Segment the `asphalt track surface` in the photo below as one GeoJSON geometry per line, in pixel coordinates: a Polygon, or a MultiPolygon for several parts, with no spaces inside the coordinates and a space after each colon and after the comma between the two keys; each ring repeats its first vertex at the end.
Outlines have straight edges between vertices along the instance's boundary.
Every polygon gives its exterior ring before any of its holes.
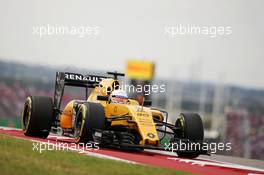
{"type": "MultiPolygon", "coordinates": [[[[186,159],[178,158],[176,154],[168,152],[158,151],[160,152],[147,150],[143,152],[127,152],[115,150],[101,148],[98,150],[85,150],[81,152],[91,156],[93,156],[112,159],[116,160],[123,161],[130,163],[136,163],[178,170],[199,174],[210,175],[223,175],[227,174],[236,175],[243,175],[247,174],[249,175],[264,174],[264,169],[262,168],[264,165],[264,161],[260,161],[247,159],[241,159],[224,156],[200,156],[195,159],[186,159]]],[[[23,132],[17,129],[1,127],[0,130],[0,134],[6,134],[17,138],[34,141],[35,143],[59,145],[59,143],[63,143],[64,146],[68,144],[73,145],[73,140],[70,138],[60,136],[52,134],[46,139],[37,138],[24,136],[23,132]]]]}

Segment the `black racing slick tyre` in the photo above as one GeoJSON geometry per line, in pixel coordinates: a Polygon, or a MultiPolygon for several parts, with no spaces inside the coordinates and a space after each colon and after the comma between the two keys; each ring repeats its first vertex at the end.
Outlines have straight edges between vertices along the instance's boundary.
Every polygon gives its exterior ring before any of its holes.
{"type": "Polygon", "coordinates": [[[83,104],[82,104],[77,112],[76,119],[75,117],[74,132],[75,142],[78,143],[86,143],[94,140],[93,137],[95,130],[101,130],[104,128],[105,122],[105,114],[104,109],[102,105],[98,103],[87,102],[83,104]]]}
{"type": "Polygon", "coordinates": [[[26,136],[38,137],[42,138],[46,138],[49,134],[51,127],[53,119],[53,103],[52,98],[48,97],[36,96],[28,96],[24,105],[24,109],[22,115],[22,125],[23,131],[26,136]]]}
{"type": "MultiPolygon", "coordinates": [[[[199,143],[203,142],[204,138],[204,131],[203,124],[201,118],[198,114],[194,113],[182,113],[177,119],[175,125],[176,127],[180,127],[181,129],[176,133],[176,137],[180,139],[186,139],[194,143],[199,143]]],[[[181,151],[177,152],[177,153],[179,157],[188,158],[195,158],[199,156],[201,152],[201,150],[193,150],[189,151],[181,151]]]]}

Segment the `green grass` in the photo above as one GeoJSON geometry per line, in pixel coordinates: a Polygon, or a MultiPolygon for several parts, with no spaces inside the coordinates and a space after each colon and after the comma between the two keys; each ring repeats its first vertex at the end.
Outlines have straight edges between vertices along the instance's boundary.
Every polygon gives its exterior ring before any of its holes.
{"type": "Polygon", "coordinates": [[[153,167],[145,165],[138,165],[126,163],[118,161],[111,160],[92,157],[80,154],[75,152],[65,151],[46,151],[40,154],[39,152],[32,150],[32,142],[24,140],[17,139],[9,136],[0,134],[0,171],[1,175],[16,175],[20,174],[27,175],[27,174],[52,175],[56,174],[57,175],[67,174],[72,175],[88,175],[105,175],[103,174],[112,175],[144,175],[148,174],[155,175],[164,175],[181,174],[185,175],[189,173],[168,169],[153,167]]]}

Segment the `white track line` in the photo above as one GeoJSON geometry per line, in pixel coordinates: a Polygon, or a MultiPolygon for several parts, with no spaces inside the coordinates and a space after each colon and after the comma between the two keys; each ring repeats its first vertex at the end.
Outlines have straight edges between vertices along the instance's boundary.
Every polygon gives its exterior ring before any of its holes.
{"type": "Polygon", "coordinates": [[[195,159],[186,159],[174,157],[178,154],[166,151],[146,150],[147,152],[156,153],[168,156],[175,156],[173,157],[168,157],[168,159],[177,161],[182,162],[191,163],[189,164],[195,165],[206,166],[216,166],[228,168],[240,169],[252,171],[257,171],[264,172],[264,169],[257,168],[248,166],[241,165],[233,163],[221,161],[209,159],[204,158],[200,158],[198,157],[199,160],[195,159]]]}
{"type": "Polygon", "coordinates": [[[244,170],[253,171],[264,172],[264,170],[262,169],[252,167],[236,164],[224,162],[216,161],[199,160],[191,159],[185,159],[172,157],[168,157],[167,159],[174,160],[176,161],[188,163],[192,165],[199,165],[203,167],[209,166],[213,166],[226,168],[230,168],[244,170]]]}

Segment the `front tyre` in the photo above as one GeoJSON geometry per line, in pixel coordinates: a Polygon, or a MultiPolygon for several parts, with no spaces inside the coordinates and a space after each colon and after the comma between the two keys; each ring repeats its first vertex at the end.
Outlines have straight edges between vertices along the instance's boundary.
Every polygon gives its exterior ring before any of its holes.
{"type": "Polygon", "coordinates": [[[94,132],[96,129],[101,130],[104,128],[105,122],[105,114],[104,109],[102,105],[98,103],[86,102],[81,105],[77,113],[75,120],[74,128],[74,132],[75,142],[78,143],[86,143],[92,141],[93,141],[93,136],[94,132]]]}
{"type": "MultiPolygon", "coordinates": [[[[177,131],[175,137],[179,138],[180,139],[186,139],[190,141],[189,143],[192,142],[201,144],[200,146],[202,147],[202,145],[201,143],[204,139],[204,131],[203,124],[201,118],[198,114],[194,113],[182,113],[177,119],[175,125],[175,126],[180,128],[181,129],[177,131]]],[[[195,158],[199,156],[201,152],[201,150],[190,150],[192,151],[186,150],[188,151],[178,151],[177,153],[179,157],[188,158],[195,158]]]]}
{"type": "Polygon", "coordinates": [[[42,138],[46,138],[49,134],[51,127],[51,126],[53,119],[53,103],[52,98],[48,97],[36,96],[28,96],[24,105],[24,109],[22,115],[22,125],[23,131],[26,136],[38,137],[42,138]]]}

